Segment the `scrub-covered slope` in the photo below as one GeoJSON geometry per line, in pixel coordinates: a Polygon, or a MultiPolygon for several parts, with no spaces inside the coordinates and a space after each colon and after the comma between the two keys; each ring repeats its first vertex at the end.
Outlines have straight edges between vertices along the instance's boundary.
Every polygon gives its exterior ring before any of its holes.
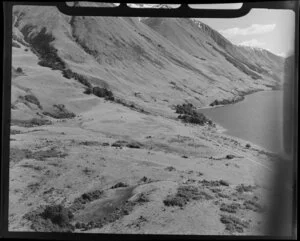
{"type": "MultiPolygon", "coordinates": [[[[65,84],[66,78],[73,80],[74,85],[82,82],[81,93],[86,88],[98,86],[108,89],[118,98],[151,111],[162,113],[168,113],[173,105],[184,102],[190,102],[199,107],[208,105],[216,100],[216,95],[220,99],[232,99],[237,96],[253,90],[261,89],[276,85],[280,77],[278,70],[282,64],[282,59],[266,51],[255,51],[233,45],[218,33],[202,23],[186,19],[155,19],[149,18],[141,21],[137,18],[65,16],[54,7],[30,6],[15,6],[14,11],[14,39],[20,44],[26,44],[38,59],[39,65],[57,70],[51,72],[59,74],[59,70],[63,75],[61,84],[65,84]]],[[[37,81],[31,83],[37,88],[41,83],[37,81]]],[[[85,100],[92,97],[79,97],[85,100]]]]}

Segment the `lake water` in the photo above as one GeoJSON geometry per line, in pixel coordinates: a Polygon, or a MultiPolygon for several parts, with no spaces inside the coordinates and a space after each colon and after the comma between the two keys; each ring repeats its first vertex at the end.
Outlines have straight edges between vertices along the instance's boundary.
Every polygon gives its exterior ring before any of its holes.
{"type": "Polygon", "coordinates": [[[269,150],[277,153],[281,151],[282,147],[283,109],[283,91],[261,91],[250,95],[247,95],[243,101],[234,104],[221,107],[202,109],[200,111],[215,122],[225,128],[227,134],[252,142],[269,150]]]}

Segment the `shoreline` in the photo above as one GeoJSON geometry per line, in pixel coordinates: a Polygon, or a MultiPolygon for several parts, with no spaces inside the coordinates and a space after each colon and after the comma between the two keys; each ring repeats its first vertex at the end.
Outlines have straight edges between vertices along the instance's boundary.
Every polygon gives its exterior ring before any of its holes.
{"type": "MultiPolygon", "coordinates": [[[[216,130],[217,132],[238,140],[238,141],[247,142],[252,146],[256,146],[257,148],[261,149],[270,154],[278,155],[280,153],[277,153],[261,145],[255,143],[249,140],[241,138],[237,136],[233,135],[230,134],[228,129],[226,128],[221,124],[212,119],[216,126],[216,130]]],[[[246,93],[242,96],[243,98],[235,102],[227,104],[214,106],[209,106],[201,108],[198,108],[197,111],[219,108],[224,107],[228,105],[232,105],[245,100],[246,96],[257,93],[263,91],[283,91],[282,89],[272,88],[274,89],[262,90],[263,89],[256,90],[249,92],[246,93]]]]}

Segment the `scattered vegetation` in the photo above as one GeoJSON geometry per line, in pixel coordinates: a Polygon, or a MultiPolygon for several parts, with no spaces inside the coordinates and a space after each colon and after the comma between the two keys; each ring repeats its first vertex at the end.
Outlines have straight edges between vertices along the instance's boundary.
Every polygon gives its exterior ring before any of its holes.
{"type": "Polygon", "coordinates": [[[16,72],[20,74],[23,73],[23,69],[20,67],[19,66],[16,70],[16,72]]]}
{"type": "Polygon", "coordinates": [[[246,144],[245,147],[249,149],[251,146],[250,144],[246,144]]]}
{"type": "Polygon", "coordinates": [[[79,142],[79,145],[91,146],[95,146],[100,145],[100,143],[96,141],[81,141],[83,142],[79,142]]]}
{"type": "Polygon", "coordinates": [[[225,105],[236,103],[243,100],[245,98],[242,96],[237,96],[237,97],[230,99],[216,100],[211,103],[210,106],[225,105]]]}
{"type": "Polygon", "coordinates": [[[31,94],[29,95],[25,95],[24,98],[25,100],[31,103],[37,105],[41,110],[42,108],[42,107],[39,101],[36,96],[35,96],[31,94]]]}
{"type": "Polygon", "coordinates": [[[115,98],[115,103],[117,103],[132,109],[142,113],[150,113],[148,112],[147,112],[142,108],[136,106],[135,104],[131,103],[127,103],[126,101],[119,99],[115,98]]]}
{"type": "Polygon", "coordinates": [[[238,203],[234,203],[228,204],[222,203],[220,209],[222,211],[232,213],[236,213],[236,211],[240,208],[240,204],[238,203]]]}
{"type": "Polygon", "coordinates": [[[32,159],[38,160],[40,161],[44,161],[48,158],[63,158],[67,156],[69,154],[61,152],[54,148],[51,148],[47,150],[42,150],[35,152],[30,152],[27,156],[27,158],[32,159]]]}
{"type": "Polygon", "coordinates": [[[74,216],[71,211],[67,209],[61,205],[56,205],[54,206],[47,206],[42,214],[42,217],[45,219],[49,219],[53,222],[51,223],[57,224],[60,226],[67,226],[74,216]]]}
{"type": "Polygon", "coordinates": [[[65,105],[61,104],[56,104],[58,105],[53,105],[53,110],[50,112],[43,112],[43,114],[51,117],[57,119],[61,119],[74,118],[76,115],[72,112],[68,111],[65,107],[65,105]]]}
{"type": "Polygon", "coordinates": [[[170,171],[176,171],[176,168],[172,166],[169,166],[167,167],[163,170],[170,171]]]}
{"type": "Polygon", "coordinates": [[[86,204],[96,200],[102,197],[103,195],[103,191],[101,190],[96,190],[94,191],[88,192],[83,194],[79,197],[75,199],[69,209],[73,212],[84,208],[84,204],[86,204]]]}
{"type": "Polygon", "coordinates": [[[254,211],[255,212],[263,212],[264,210],[264,208],[257,202],[253,200],[247,200],[245,201],[244,201],[243,205],[245,209],[254,211]]]}
{"type": "Polygon", "coordinates": [[[123,140],[119,140],[115,142],[110,146],[122,148],[123,147],[134,148],[138,149],[143,147],[144,146],[140,143],[135,141],[127,141],[123,140]]]}
{"type": "Polygon", "coordinates": [[[31,44],[33,52],[39,56],[40,60],[38,64],[45,67],[48,67],[54,70],[62,70],[65,68],[65,64],[57,54],[57,49],[56,49],[52,46],[52,42],[56,39],[49,33],[47,33],[47,31],[46,27],[43,27],[39,33],[35,34],[30,34],[32,29],[35,27],[28,25],[21,29],[22,34],[23,33],[25,41],[31,44]]]}
{"type": "Polygon", "coordinates": [[[232,159],[236,157],[235,155],[229,154],[227,156],[226,154],[226,159],[232,159]]]}
{"type": "Polygon", "coordinates": [[[86,77],[82,75],[72,71],[73,70],[67,69],[63,69],[65,70],[62,70],[63,77],[68,78],[66,79],[70,79],[72,78],[78,81],[82,84],[86,86],[88,88],[85,90],[89,90],[91,91],[92,86],[87,78],[88,77],[86,77]]]}
{"type": "Polygon", "coordinates": [[[128,187],[128,184],[122,182],[118,182],[118,183],[112,186],[111,189],[114,189],[122,187],[128,187]]]}
{"type": "Polygon", "coordinates": [[[230,215],[221,215],[220,221],[225,224],[227,230],[231,232],[237,232],[241,233],[244,232],[244,228],[248,228],[250,223],[243,221],[237,217],[230,215]]]}
{"type": "Polygon", "coordinates": [[[24,218],[30,221],[31,221],[31,228],[36,231],[41,232],[72,232],[74,229],[73,225],[70,223],[73,219],[74,217],[71,211],[63,206],[61,205],[50,205],[45,207],[43,211],[39,210],[36,210],[28,213],[24,215],[24,218]]]}
{"type": "Polygon", "coordinates": [[[203,125],[207,124],[213,126],[213,122],[204,115],[196,110],[196,109],[191,103],[187,104],[177,105],[175,109],[176,109],[176,113],[181,114],[177,117],[180,119],[184,122],[189,123],[203,125]]]}
{"type": "Polygon", "coordinates": [[[149,201],[148,197],[143,193],[140,193],[135,201],[139,203],[144,203],[149,201]]]}
{"type": "Polygon", "coordinates": [[[18,119],[11,120],[11,125],[13,125],[25,127],[32,127],[46,125],[50,125],[52,122],[46,119],[45,119],[31,118],[33,119],[25,120],[16,120],[18,119]]]}
{"type": "Polygon", "coordinates": [[[189,202],[193,200],[209,200],[214,198],[214,197],[205,191],[198,188],[198,187],[190,185],[185,185],[179,187],[176,194],[174,195],[169,196],[162,202],[167,206],[177,206],[182,207],[186,205],[189,202]]]}
{"type": "Polygon", "coordinates": [[[204,186],[210,187],[223,186],[229,186],[229,183],[226,181],[222,180],[218,180],[208,181],[204,179],[204,180],[199,181],[199,183],[200,183],[204,186]]]}
{"type": "Polygon", "coordinates": [[[252,192],[256,187],[254,186],[241,184],[236,187],[236,191],[240,193],[247,192],[252,192]]]}
{"type": "Polygon", "coordinates": [[[105,88],[97,87],[93,87],[92,89],[92,93],[97,96],[102,98],[106,98],[104,99],[114,101],[114,97],[112,92],[109,90],[105,88]]]}
{"type": "Polygon", "coordinates": [[[18,130],[12,129],[10,131],[10,135],[12,135],[21,134],[22,132],[18,130]]]}
{"type": "Polygon", "coordinates": [[[11,164],[14,164],[19,162],[24,159],[28,159],[30,157],[31,153],[31,151],[27,149],[20,149],[12,147],[9,150],[9,159],[11,164]]]}

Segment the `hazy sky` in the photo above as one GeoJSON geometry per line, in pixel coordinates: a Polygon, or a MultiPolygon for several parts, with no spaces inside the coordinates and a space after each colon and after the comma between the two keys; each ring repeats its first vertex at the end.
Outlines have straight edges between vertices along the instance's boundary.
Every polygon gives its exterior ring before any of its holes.
{"type": "Polygon", "coordinates": [[[285,56],[290,55],[294,50],[294,32],[295,28],[294,21],[294,12],[290,10],[279,10],[257,9],[253,9],[245,16],[239,18],[227,19],[200,19],[200,20],[218,31],[229,40],[235,44],[239,44],[258,47],[266,49],[278,55],[285,56]]]}

